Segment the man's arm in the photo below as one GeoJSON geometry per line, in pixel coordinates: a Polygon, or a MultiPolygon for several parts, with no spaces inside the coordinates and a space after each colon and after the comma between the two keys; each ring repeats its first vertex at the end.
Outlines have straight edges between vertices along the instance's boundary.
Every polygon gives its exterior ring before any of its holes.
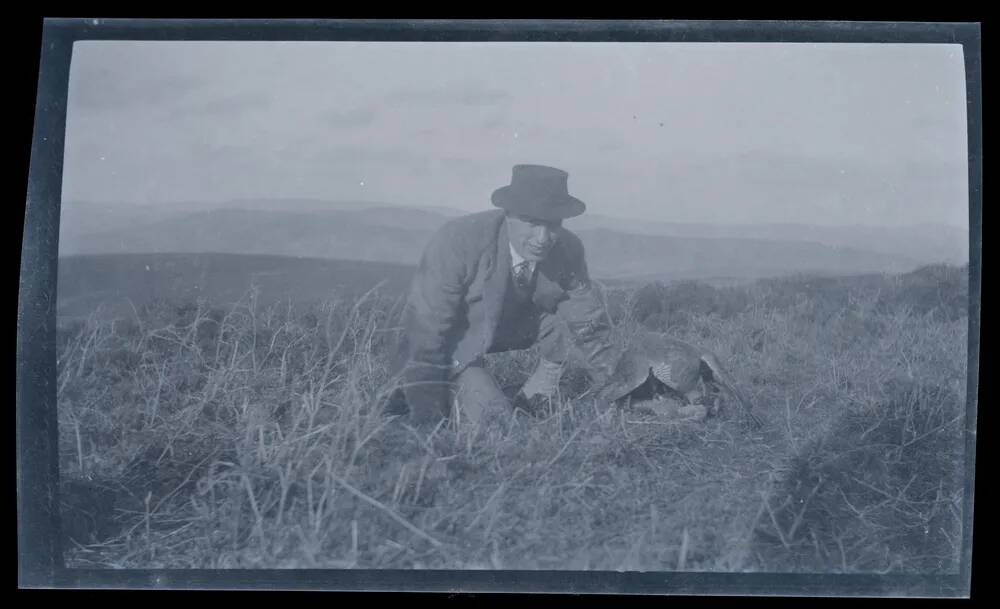
{"type": "Polygon", "coordinates": [[[567,233],[564,250],[566,270],[563,287],[566,291],[568,298],[559,304],[558,313],[565,321],[576,346],[588,368],[588,374],[594,384],[603,384],[612,373],[615,365],[616,351],[612,343],[611,324],[597,287],[592,283],[587,266],[583,244],[575,234],[567,233]]]}
{"type": "Polygon", "coordinates": [[[442,230],[436,234],[426,248],[411,287],[406,314],[406,329],[409,349],[408,360],[404,375],[406,396],[413,422],[417,424],[436,423],[448,410],[450,398],[448,383],[452,362],[453,338],[452,334],[461,312],[462,302],[466,287],[466,273],[464,257],[459,254],[450,231],[442,230]]]}

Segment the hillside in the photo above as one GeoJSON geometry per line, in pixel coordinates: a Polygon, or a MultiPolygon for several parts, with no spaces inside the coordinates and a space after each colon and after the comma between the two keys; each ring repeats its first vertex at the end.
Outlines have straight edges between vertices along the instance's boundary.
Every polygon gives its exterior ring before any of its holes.
{"type": "MultiPolygon", "coordinates": [[[[258,304],[264,305],[287,300],[298,306],[309,306],[332,297],[353,298],[384,280],[384,294],[400,296],[411,279],[414,266],[362,261],[233,254],[172,254],[123,254],[68,256],[59,259],[57,305],[60,318],[85,317],[101,307],[105,317],[133,316],[133,311],[157,301],[184,303],[200,299],[220,305],[229,305],[245,297],[252,284],[258,286],[258,304]]],[[[794,275],[755,282],[769,293],[766,306],[787,309],[800,297],[808,295],[836,310],[848,306],[845,296],[849,289],[865,289],[879,293],[881,297],[909,302],[919,314],[937,307],[950,311],[949,319],[966,310],[969,267],[928,266],[902,275],[881,274],[840,276],[794,275]]],[[[748,302],[743,298],[721,304],[720,295],[742,293],[750,286],[711,280],[681,281],[664,293],[665,285],[652,279],[610,280],[601,282],[613,293],[641,288],[640,295],[650,292],[656,302],[669,303],[669,310],[698,310],[704,313],[746,309],[748,302]],[[715,308],[702,311],[693,301],[712,303],[715,308]],[[701,286],[694,301],[689,293],[692,285],[701,286]]],[[[656,313],[667,313],[656,306],[656,313]]]]}
{"type": "MultiPolygon", "coordinates": [[[[750,430],[729,395],[702,394],[702,404],[721,397],[722,411],[704,420],[671,420],[634,407],[596,401],[578,367],[569,367],[549,408],[530,416],[498,404],[479,425],[441,425],[425,435],[389,413],[397,295],[376,293],[363,301],[317,302],[303,311],[259,306],[266,298],[229,307],[214,301],[207,312],[184,306],[143,309],[123,320],[87,319],[59,325],[56,348],[61,527],[67,567],[95,569],[465,569],[910,574],[920,579],[958,571],[971,518],[965,449],[976,436],[965,398],[977,389],[967,383],[968,318],[965,312],[968,268],[938,266],[905,275],[823,279],[796,277],[719,290],[691,281],[620,292],[609,302],[616,344],[625,346],[643,329],[662,331],[715,353],[765,426],[750,430]]],[[[160,286],[174,293],[195,278],[203,296],[236,288],[249,269],[271,269],[271,293],[321,295],[333,276],[370,279],[391,269],[368,264],[225,256],[131,256],[63,260],[59,296],[125,285],[122,292],[143,295],[160,286]]],[[[485,365],[510,396],[535,366],[535,350],[490,355],[485,365]]]]}
{"type": "Polygon", "coordinates": [[[693,278],[760,278],[800,272],[827,274],[848,274],[878,272],[905,272],[919,266],[915,261],[899,256],[886,255],[844,247],[835,247],[805,242],[734,238],[694,238],[628,234],[606,229],[577,230],[586,247],[591,271],[597,277],[627,277],[646,280],[693,278]]]}
{"type": "MultiPolygon", "coordinates": [[[[356,209],[332,209],[317,213],[244,209],[223,209],[176,215],[88,233],[66,225],[61,238],[60,255],[148,252],[221,253],[272,255],[414,264],[433,231],[448,218],[431,210],[376,206],[356,209]]],[[[749,279],[799,272],[844,274],[872,272],[903,272],[920,266],[920,261],[906,256],[792,240],[633,234],[605,228],[574,228],[585,244],[592,274],[600,278],[632,278],[653,279],[704,278],[749,279]]]]}
{"type": "Polygon", "coordinates": [[[952,264],[961,264],[968,261],[968,230],[952,226],[922,224],[896,227],[879,227],[858,225],[828,226],[786,223],[746,224],[718,224],[666,222],[620,218],[589,213],[567,222],[574,230],[605,229],[632,234],[717,239],[742,239],[807,242],[833,247],[863,250],[883,254],[904,256],[925,263],[942,262],[952,264]]]}
{"type": "MultiPolygon", "coordinates": [[[[375,201],[326,201],[315,199],[287,198],[262,198],[258,199],[236,199],[221,205],[215,205],[194,201],[179,201],[166,205],[114,202],[74,201],[63,202],[60,211],[60,248],[68,254],[99,252],[91,242],[96,238],[123,230],[131,230],[164,220],[177,220],[183,217],[212,210],[239,210],[263,213],[274,212],[297,214],[322,215],[340,212],[358,212],[364,216],[395,225],[411,221],[436,227],[448,217],[462,214],[458,210],[442,207],[401,207],[375,201]]],[[[112,253],[101,249],[100,253],[112,253]]]]}
{"type": "Polygon", "coordinates": [[[387,292],[398,293],[404,289],[413,273],[411,267],[381,263],[251,255],[213,254],[124,254],[64,257],[59,260],[57,291],[57,311],[60,318],[86,317],[100,306],[106,317],[132,316],[132,305],[139,309],[158,300],[185,304],[200,298],[219,306],[234,303],[246,295],[251,285],[259,286],[258,303],[263,306],[288,299],[299,305],[308,305],[334,297],[352,298],[385,280],[387,292]]]}

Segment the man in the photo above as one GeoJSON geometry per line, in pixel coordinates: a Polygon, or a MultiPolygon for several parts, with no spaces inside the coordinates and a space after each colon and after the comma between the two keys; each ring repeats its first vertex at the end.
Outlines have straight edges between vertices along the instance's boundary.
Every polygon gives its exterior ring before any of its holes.
{"type": "Polygon", "coordinates": [[[581,355],[592,382],[606,380],[613,365],[609,336],[610,326],[603,307],[589,277],[580,239],[560,225],[564,219],[583,214],[586,205],[567,193],[568,174],[560,169],[536,165],[514,166],[511,183],[493,192],[492,203],[500,209],[476,213],[451,220],[433,236],[422,257],[406,303],[403,344],[398,355],[406,405],[415,424],[433,424],[450,415],[476,423],[487,412],[511,407],[508,400],[484,366],[484,355],[539,346],[541,361],[515,397],[516,404],[533,411],[555,392],[571,351],[581,355]]]}

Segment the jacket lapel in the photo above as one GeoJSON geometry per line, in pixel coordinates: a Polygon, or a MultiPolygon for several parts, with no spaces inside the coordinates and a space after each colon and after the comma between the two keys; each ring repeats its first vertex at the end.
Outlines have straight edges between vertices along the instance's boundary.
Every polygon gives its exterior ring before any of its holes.
{"type": "Polygon", "coordinates": [[[496,240],[492,248],[488,248],[490,258],[487,262],[487,268],[484,286],[483,303],[486,315],[485,342],[487,347],[492,343],[499,321],[510,274],[511,260],[509,245],[505,222],[501,219],[496,235],[496,240]]]}
{"type": "MultiPolygon", "coordinates": [[[[501,315],[506,291],[509,287],[510,271],[512,262],[506,224],[501,214],[494,245],[486,250],[489,256],[484,283],[483,303],[485,314],[484,342],[486,346],[483,351],[492,343],[501,315]]],[[[551,256],[540,262],[536,270],[535,288],[532,300],[538,306],[549,313],[554,313],[559,303],[566,298],[566,292],[553,277],[559,277],[560,264],[556,256],[551,256]]]]}

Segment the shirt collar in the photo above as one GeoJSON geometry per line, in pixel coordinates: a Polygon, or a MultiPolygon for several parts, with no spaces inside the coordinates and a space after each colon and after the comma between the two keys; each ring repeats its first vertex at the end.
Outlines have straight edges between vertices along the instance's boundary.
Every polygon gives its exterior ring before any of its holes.
{"type": "MultiPolygon", "coordinates": [[[[512,267],[516,267],[523,262],[525,262],[524,258],[518,254],[512,243],[510,243],[510,251],[511,255],[512,267]]],[[[529,262],[528,266],[529,270],[534,270],[535,262],[529,262]]]]}

